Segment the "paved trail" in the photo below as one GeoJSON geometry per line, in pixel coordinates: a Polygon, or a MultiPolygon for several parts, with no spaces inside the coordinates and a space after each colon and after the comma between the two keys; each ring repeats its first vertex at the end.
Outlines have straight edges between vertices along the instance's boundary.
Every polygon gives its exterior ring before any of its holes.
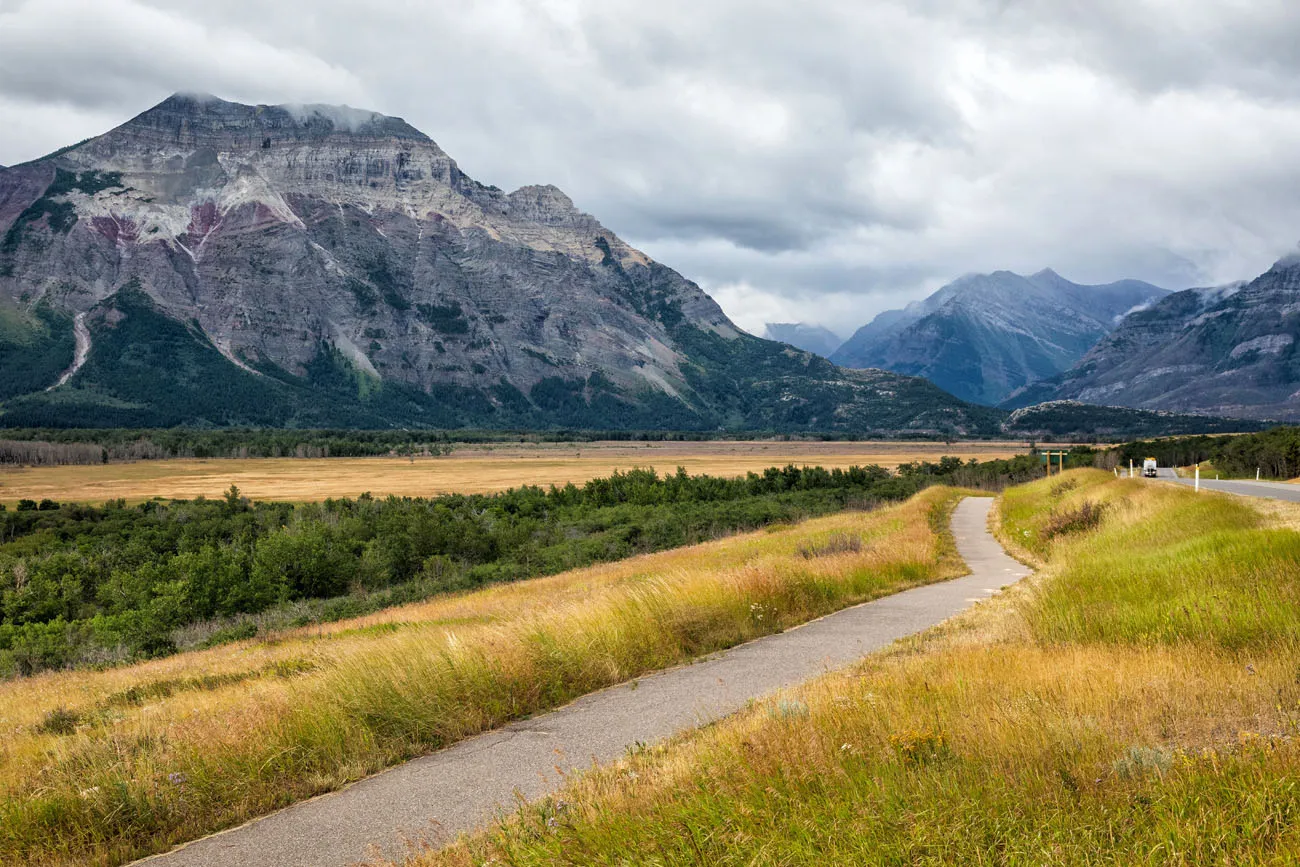
{"type": "Polygon", "coordinates": [[[748,701],[854,661],[897,640],[940,623],[1028,573],[1029,569],[1008,557],[985,527],[992,499],[968,498],[958,505],[952,524],[959,551],[972,571],[967,577],[910,590],[839,612],[794,629],[742,645],[704,660],[591,694],[559,710],[510,725],[376,775],[339,792],[317,798],[146,861],[149,867],[217,867],[341,867],[381,855],[399,856],[409,840],[441,841],[484,824],[515,803],[517,795],[532,800],[562,785],[560,772],[616,759],[637,742],[650,743],[741,709],[748,701]]]}

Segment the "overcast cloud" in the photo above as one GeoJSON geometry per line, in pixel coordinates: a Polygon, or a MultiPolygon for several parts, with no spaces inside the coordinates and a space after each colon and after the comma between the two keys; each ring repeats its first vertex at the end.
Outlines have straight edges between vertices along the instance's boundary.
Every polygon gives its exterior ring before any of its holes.
{"type": "Polygon", "coordinates": [[[0,163],[17,163],[107,130],[178,90],[203,91],[242,102],[340,102],[403,117],[433,137],[476,179],[509,189],[528,183],[555,183],[626,240],[706,286],[741,325],[759,331],[764,321],[812,321],[846,334],[881,310],[922,296],[962,273],[1006,268],[1027,273],[1050,265],[1069,278],[1090,283],[1135,276],[1175,289],[1254,276],[1300,241],[1300,16],[1288,0],[888,0],[872,3],[831,0],[533,0],[318,0],[291,3],[274,0],[0,0],[0,163]]]}

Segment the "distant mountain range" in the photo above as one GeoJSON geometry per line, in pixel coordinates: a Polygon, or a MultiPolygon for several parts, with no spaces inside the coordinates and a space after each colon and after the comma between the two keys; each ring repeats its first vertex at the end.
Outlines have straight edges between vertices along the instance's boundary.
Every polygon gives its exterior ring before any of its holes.
{"type": "Polygon", "coordinates": [[[969,405],[921,378],[880,371],[844,371],[819,356],[741,332],[697,285],[629,246],[552,186],[527,186],[509,193],[468,178],[432,140],[399,118],[337,106],[253,106],[179,94],[103,135],[0,174],[0,425],[117,426],[213,425],[491,427],[795,431],[850,430],[866,434],[996,434],[1004,413],[969,405]]]}
{"type": "MultiPolygon", "coordinates": [[[[0,168],[0,426],[124,427],[211,426],[662,429],[710,431],[847,432],[862,436],[1033,436],[1040,430],[1167,432],[1223,429],[1220,420],[1058,403],[1018,415],[984,405],[1035,379],[1060,373],[1109,330],[1114,317],[1163,293],[1134,280],[1098,287],[1080,287],[1046,271],[1026,278],[1004,272],[960,279],[920,304],[879,316],[842,348],[826,329],[769,325],[770,341],[744,333],[696,284],[632,248],[552,186],[527,186],[509,193],[469,178],[432,140],[399,118],[337,106],[253,106],[178,94],[104,135],[22,165],[0,168]],[[844,369],[822,355],[855,364],[889,369],[844,369]]],[[[1245,334],[1227,350],[1244,363],[1290,356],[1277,333],[1245,334]]]]}
{"type": "Polygon", "coordinates": [[[828,358],[836,351],[843,342],[843,338],[823,326],[800,323],[766,323],[764,337],[768,339],[792,345],[800,349],[828,358]]]}
{"type": "Polygon", "coordinates": [[[1176,292],[1130,315],[1068,371],[1018,391],[1003,402],[1012,409],[1048,400],[1069,399],[1147,409],[1213,414],[1245,418],[1300,421],[1300,255],[1284,258],[1252,282],[1176,292]]]}
{"type": "Polygon", "coordinates": [[[923,377],[966,401],[991,405],[999,403],[1023,386],[1058,374],[1072,366],[1130,310],[1163,297],[1167,291],[1143,281],[1127,280],[1101,285],[1077,285],[1048,269],[1026,277],[1007,271],[964,276],[904,309],[884,312],[854,334],[830,358],[838,365],[859,368],[877,368],[923,377]]]}

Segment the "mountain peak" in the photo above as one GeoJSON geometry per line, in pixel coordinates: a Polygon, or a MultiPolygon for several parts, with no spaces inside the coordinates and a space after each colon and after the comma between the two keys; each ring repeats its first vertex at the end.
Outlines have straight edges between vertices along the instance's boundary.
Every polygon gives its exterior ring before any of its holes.
{"type": "Polygon", "coordinates": [[[283,141],[314,141],[337,135],[352,135],[365,138],[400,139],[432,144],[428,137],[402,119],[344,105],[310,104],[250,105],[228,101],[207,93],[178,92],[119,127],[108,135],[118,137],[137,136],[184,147],[211,146],[226,148],[253,148],[283,141]]]}
{"type": "Polygon", "coordinates": [[[1292,251],[1278,259],[1271,267],[1269,271],[1281,271],[1294,269],[1300,266],[1300,249],[1292,251]]]}

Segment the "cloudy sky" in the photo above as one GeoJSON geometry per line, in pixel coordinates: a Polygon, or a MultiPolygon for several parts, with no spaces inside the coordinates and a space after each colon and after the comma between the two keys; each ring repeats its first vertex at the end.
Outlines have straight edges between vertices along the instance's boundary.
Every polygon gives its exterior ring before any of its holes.
{"type": "Polygon", "coordinates": [[[529,183],[555,183],[625,239],[707,287],[739,323],[755,331],[766,321],[814,321],[846,334],[878,312],[924,295],[961,273],[1005,268],[1027,273],[1049,265],[1076,281],[1098,282],[1132,276],[1177,289],[1252,276],[1300,242],[1300,19],[1291,0],[659,0],[301,0],[0,0],[0,163],[13,164],[107,130],[176,91],[202,91],[242,102],[341,102],[403,117],[432,136],[475,178],[508,189],[529,183]]]}

